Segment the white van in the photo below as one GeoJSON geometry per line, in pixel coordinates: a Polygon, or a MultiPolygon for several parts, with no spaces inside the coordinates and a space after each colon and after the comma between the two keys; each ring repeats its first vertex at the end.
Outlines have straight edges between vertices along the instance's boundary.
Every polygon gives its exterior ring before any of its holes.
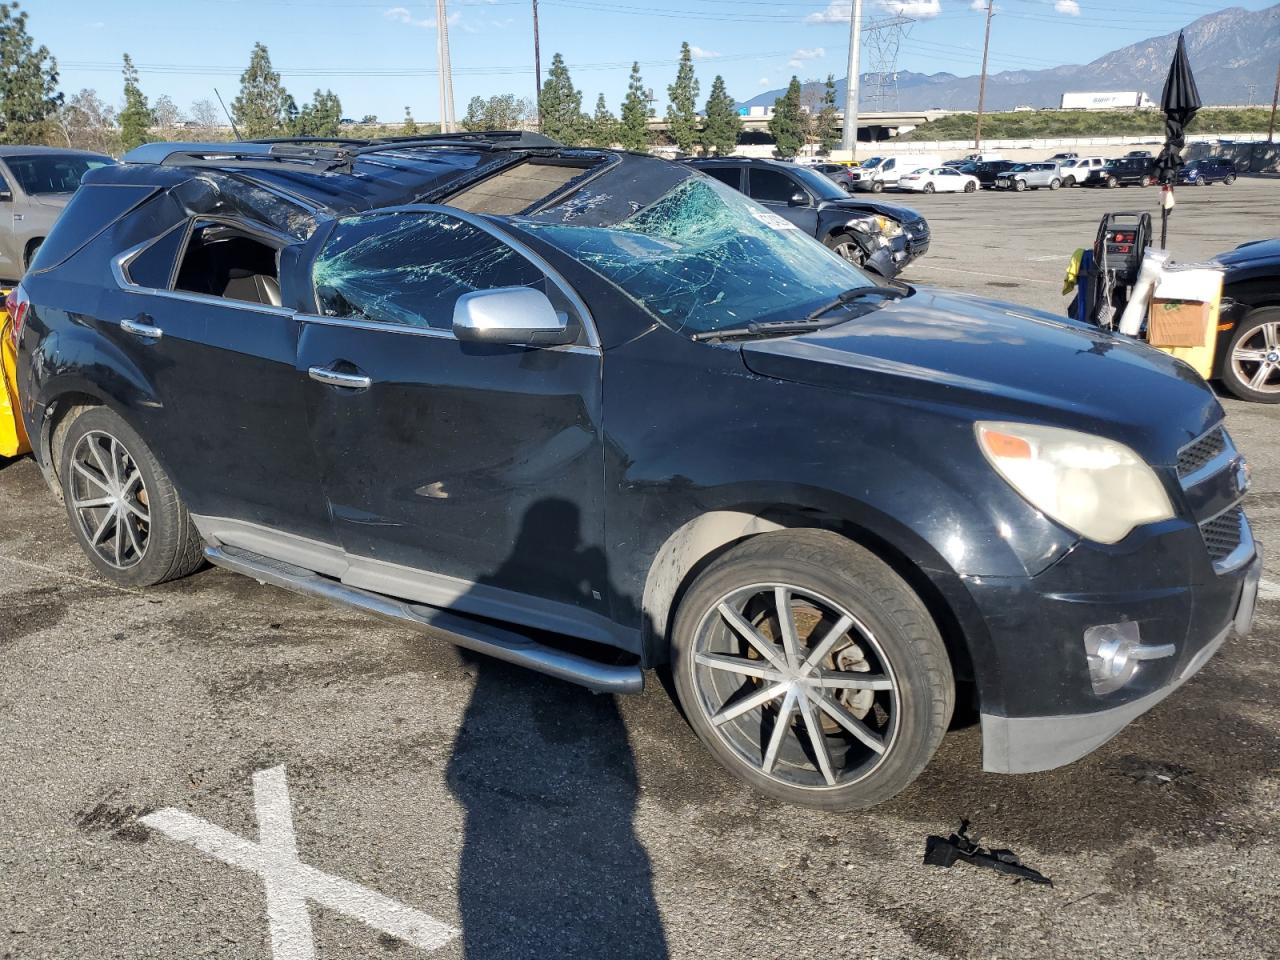
{"type": "Polygon", "coordinates": [[[887,187],[896,187],[900,176],[918,169],[938,167],[942,165],[939,157],[935,155],[914,154],[895,157],[871,157],[860,166],[850,171],[850,183],[853,189],[880,192],[887,187]]]}

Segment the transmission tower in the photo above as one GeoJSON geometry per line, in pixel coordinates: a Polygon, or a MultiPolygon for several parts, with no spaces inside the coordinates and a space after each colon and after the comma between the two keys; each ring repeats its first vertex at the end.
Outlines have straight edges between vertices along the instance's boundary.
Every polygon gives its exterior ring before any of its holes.
{"type": "Polygon", "coordinates": [[[890,112],[898,110],[898,75],[897,64],[901,44],[915,20],[904,16],[892,16],[873,21],[863,26],[863,39],[869,68],[864,74],[861,100],[868,112],[890,112]]]}

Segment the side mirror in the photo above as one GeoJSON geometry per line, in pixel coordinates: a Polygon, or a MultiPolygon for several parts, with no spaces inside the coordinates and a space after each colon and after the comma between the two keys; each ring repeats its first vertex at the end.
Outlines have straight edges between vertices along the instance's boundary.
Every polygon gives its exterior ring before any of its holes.
{"type": "Polygon", "coordinates": [[[458,341],[523,346],[549,346],[571,344],[576,340],[576,332],[570,329],[565,314],[558,313],[544,293],[529,287],[518,286],[478,290],[462,295],[455,304],[452,329],[458,341]]]}
{"type": "Polygon", "coordinates": [[[797,191],[791,195],[788,202],[790,206],[804,206],[808,204],[808,195],[801,191],[797,191]]]}

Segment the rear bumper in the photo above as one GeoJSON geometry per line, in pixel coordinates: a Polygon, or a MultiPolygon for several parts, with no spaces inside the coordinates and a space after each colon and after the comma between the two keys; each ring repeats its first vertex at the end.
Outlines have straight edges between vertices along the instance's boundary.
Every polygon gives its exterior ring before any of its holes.
{"type": "Polygon", "coordinates": [[[1217,609],[1210,619],[1198,616],[1179,647],[1177,660],[1161,682],[1135,698],[1103,709],[1030,716],[982,714],[984,770],[1003,773],[1026,773],[1052,769],[1078,759],[1094,751],[1193,677],[1230,637],[1247,635],[1252,625],[1262,567],[1261,557],[1257,555],[1231,581],[1230,602],[1211,601],[1208,605],[1217,609]]]}

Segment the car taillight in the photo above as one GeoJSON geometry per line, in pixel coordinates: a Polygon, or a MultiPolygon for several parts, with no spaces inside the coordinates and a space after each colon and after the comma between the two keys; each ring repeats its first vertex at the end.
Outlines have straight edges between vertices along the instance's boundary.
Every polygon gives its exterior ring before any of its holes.
{"type": "Polygon", "coordinates": [[[14,349],[17,349],[24,323],[31,303],[20,284],[11,290],[6,300],[6,306],[11,321],[10,330],[10,336],[14,349]]]}

